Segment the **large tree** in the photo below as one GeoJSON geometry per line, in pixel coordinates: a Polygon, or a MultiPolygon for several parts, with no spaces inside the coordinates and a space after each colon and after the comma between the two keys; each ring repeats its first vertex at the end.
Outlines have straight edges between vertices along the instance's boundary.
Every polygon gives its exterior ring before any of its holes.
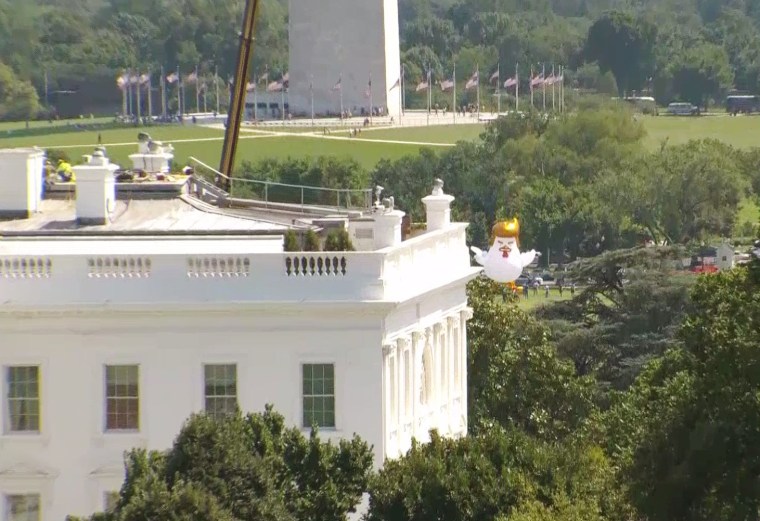
{"type": "Polygon", "coordinates": [[[760,405],[757,398],[760,387],[760,259],[755,258],[750,265],[716,275],[701,277],[692,294],[693,306],[680,331],[681,347],[675,348],[664,358],[654,363],[639,380],[631,393],[614,406],[607,418],[608,449],[621,466],[623,479],[629,482],[631,497],[642,515],[652,521],[679,520],[756,521],[760,507],[760,489],[757,484],[760,472],[760,405]]]}
{"type": "Polygon", "coordinates": [[[733,73],[726,50],[721,46],[709,43],[703,43],[690,48],[676,61],[671,66],[671,72],[673,79],[673,89],[684,101],[688,101],[697,106],[707,107],[710,100],[719,100],[719,96],[733,83],[733,73]]]}
{"type": "Polygon", "coordinates": [[[602,71],[611,70],[614,75],[621,95],[632,90],[640,88],[654,71],[654,53],[657,31],[656,26],[644,17],[637,17],[627,12],[613,11],[603,14],[589,29],[585,49],[585,56],[590,61],[597,61],[602,71]]]}
{"type": "Polygon", "coordinates": [[[366,489],[372,465],[371,447],[357,437],[334,444],[322,441],[314,430],[309,438],[304,437],[299,429],[286,427],[283,417],[268,407],[264,414],[235,415],[219,420],[202,415],[192,416],[180,432],[172,448],[164,453],[135,450],[126,456],[127,475],[114,512],[92,518],[118,521],[206,519],[216,521],[252,519],[275,521],[301,520],[332,521],[343,519],[354,509],[366,489]]]}

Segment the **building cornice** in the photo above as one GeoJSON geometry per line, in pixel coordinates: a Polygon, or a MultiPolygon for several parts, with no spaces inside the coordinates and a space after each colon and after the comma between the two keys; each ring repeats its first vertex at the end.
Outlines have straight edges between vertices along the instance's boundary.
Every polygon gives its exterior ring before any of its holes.
{"type": "Polygon", "coordinates": [[[71,308],[38,307],[33,309],[25,308],[0,307],[0,320],[7,318],[16,318],[25,319],[32,318],[81,317],[85,318],[106,317],[153,317],[181,315],[188,318],[195,316],[211,317],[215,315],[223,315],[253,313],[264,315],[293,316],[307,314],[313,315],[333,315],[338,312],[343,316],[383,316],[398,306],[399,302],[389,301],[295,301],[283,302],[276,302],[173,303],[163,304],[116,304],[106,303],[98,305],[82,305],[76,304],[71,308]]]}

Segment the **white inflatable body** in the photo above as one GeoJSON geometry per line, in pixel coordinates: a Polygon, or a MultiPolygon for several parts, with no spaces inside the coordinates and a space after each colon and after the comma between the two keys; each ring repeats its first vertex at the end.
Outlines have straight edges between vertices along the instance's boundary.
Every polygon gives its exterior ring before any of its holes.
{"type": "Polygon", "coordinates": [[[520,253],[516,239],[512,237],[496,237],[487,254],[483,255],[483,251],[475,247],[470,248],[475,254],[475,258],[476,262],[484,267],[485,275],[496,282],[505,283],[514,282],[522,273],[524,268],[534,261],[536,255],[536,251],[532,250],[528,252],[520,253]]]}

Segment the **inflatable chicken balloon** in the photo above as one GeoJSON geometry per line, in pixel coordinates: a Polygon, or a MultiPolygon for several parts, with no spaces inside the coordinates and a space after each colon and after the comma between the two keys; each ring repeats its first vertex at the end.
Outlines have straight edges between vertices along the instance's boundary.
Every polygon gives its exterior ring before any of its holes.
{"type": "Polygon", "coordinates": [[[475,255],[476,262],[484,267],[485,275],[496,282],[505,283],[513,283],[522,273],[524,268],[533,262],[537,254],[535,250],[523,253],[519,252],[519,223],[516,218],[509,221],[499,221],[492,228],[492,243],[488,252],[484,255],[482,251],[475,247],[470,247],[475,255]]]}

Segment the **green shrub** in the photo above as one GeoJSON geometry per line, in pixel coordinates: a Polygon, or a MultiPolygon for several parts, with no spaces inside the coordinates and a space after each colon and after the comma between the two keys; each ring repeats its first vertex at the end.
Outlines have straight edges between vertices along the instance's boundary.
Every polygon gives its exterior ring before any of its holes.
{"type": "Polygon", "coordinates": [[[321,245],[320,240],[317,234],[313,230],[309,230],[305,236],[304,251],[321,251],[321,245]]]}
{"type": "Polygon", "coordinates": [[[300,251],[300,246],[299,241],[297,235],[294,230],[288,230],[284,236],[284,251],[289,252],[293,252],[300,251]]]}

